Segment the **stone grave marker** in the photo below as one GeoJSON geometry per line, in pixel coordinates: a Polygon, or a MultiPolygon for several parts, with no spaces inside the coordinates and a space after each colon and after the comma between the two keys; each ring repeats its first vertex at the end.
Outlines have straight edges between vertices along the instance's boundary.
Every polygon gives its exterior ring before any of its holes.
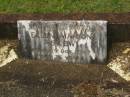
{"type": "Polygon", "coordinates": [[[56,61],[72,63],[80,64],[93,63],[103,63],[106,61],[107,55],[107,21],[95,20],[97,21],[79,20],[68,20],[52,21],[32,20],[19,20],[18,22],[17,20],[18,32],[18,38],[20,41],[21,51],[24,57],[36,59],[39,59],[51,61],[56,61]]]}

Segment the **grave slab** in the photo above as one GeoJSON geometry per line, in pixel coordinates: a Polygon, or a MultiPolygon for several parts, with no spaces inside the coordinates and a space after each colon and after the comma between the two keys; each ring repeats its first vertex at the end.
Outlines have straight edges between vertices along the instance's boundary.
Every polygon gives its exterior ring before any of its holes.
{"type": "Polygon", "coordinates": [[[107,55],[107,21],[99,20],[92,21],[86,20],[67,20],[53,21],[33,20],[19,20],[18,22],[17,20],[18,34],[18,38],[20,42],[20,46],[21,50],[23,56],[27,58],[38,59],[40,59],[48,61],[56,61],[63,62],[80,64],[95,63],[103,63],[106,61],[107,55]]]}

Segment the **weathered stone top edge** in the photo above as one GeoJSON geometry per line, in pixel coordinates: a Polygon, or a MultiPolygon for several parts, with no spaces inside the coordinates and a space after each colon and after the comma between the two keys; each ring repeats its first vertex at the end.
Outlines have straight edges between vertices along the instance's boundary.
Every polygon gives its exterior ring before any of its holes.
{"type": "Polygon", "coordinates": [[[107,23],[109,21],[105,20],[17,20],[17,22],[32,22],[30,21],[37,22],[76,22],[74,21],[79,22],[85,21],[90,22],[102,22],[107,23]]]}

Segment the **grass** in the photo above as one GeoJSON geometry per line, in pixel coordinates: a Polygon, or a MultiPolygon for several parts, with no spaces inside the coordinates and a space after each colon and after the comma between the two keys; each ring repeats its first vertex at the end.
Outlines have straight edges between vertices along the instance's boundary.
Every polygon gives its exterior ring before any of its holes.
{"type": "Polygon", "coordinates": [[[111,12],[119,13],[122,12],[130,12],[130,0],[0,0],[0,13],[63,13],[80,12],[99,12],[97,13],[106,12],[104,13],[111,12]]]}

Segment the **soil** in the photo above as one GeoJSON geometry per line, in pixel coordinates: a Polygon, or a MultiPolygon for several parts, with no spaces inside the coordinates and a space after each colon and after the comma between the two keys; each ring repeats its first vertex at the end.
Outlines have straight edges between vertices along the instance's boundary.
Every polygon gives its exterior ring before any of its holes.
{"type": "Polygon", "coordinates": [[[16,23],[17,20],[32,20],[30,19],[35,20],[64,20],[68,19],[75,20],[81,20],[85,19],[90,20],[108,20],[109,23],[122,23],[120,24],[124,23],[129,24],[130,18],[130,13],[73,13],[69,14],[55,13],[50,13],[48,14],[0,14],[0,23],[16,23]]]}
{"type": "MultiPolygon", "coordinates": [[[[18,57],[20,58],[0,68],[0,93],[1,97],[53,97],[125,97],[125,95],[129,95],[130,93],[130,82],[128,82],[122,78],[116,73],[107,67],[107,64],[102,65],[96,64],[88,64],[84,65],[78,64],[71,64],[55,62],[51,62],[40,60],[25,59],[20,56],[18,57]]],[[[108,63],[117,56],[121,54],[120,51],[126,47],[130,46],[130,43],[117,43],[112,45],[111,51],[107,54],[111,57],[108,59],[108,63]]],[[[20,55],[18,47],[18,41],[16,40],[0,40],[0,46],[3,46],[9,43],[13,46],[11,47],[14,48],[16,52],[20,55]]]]}

